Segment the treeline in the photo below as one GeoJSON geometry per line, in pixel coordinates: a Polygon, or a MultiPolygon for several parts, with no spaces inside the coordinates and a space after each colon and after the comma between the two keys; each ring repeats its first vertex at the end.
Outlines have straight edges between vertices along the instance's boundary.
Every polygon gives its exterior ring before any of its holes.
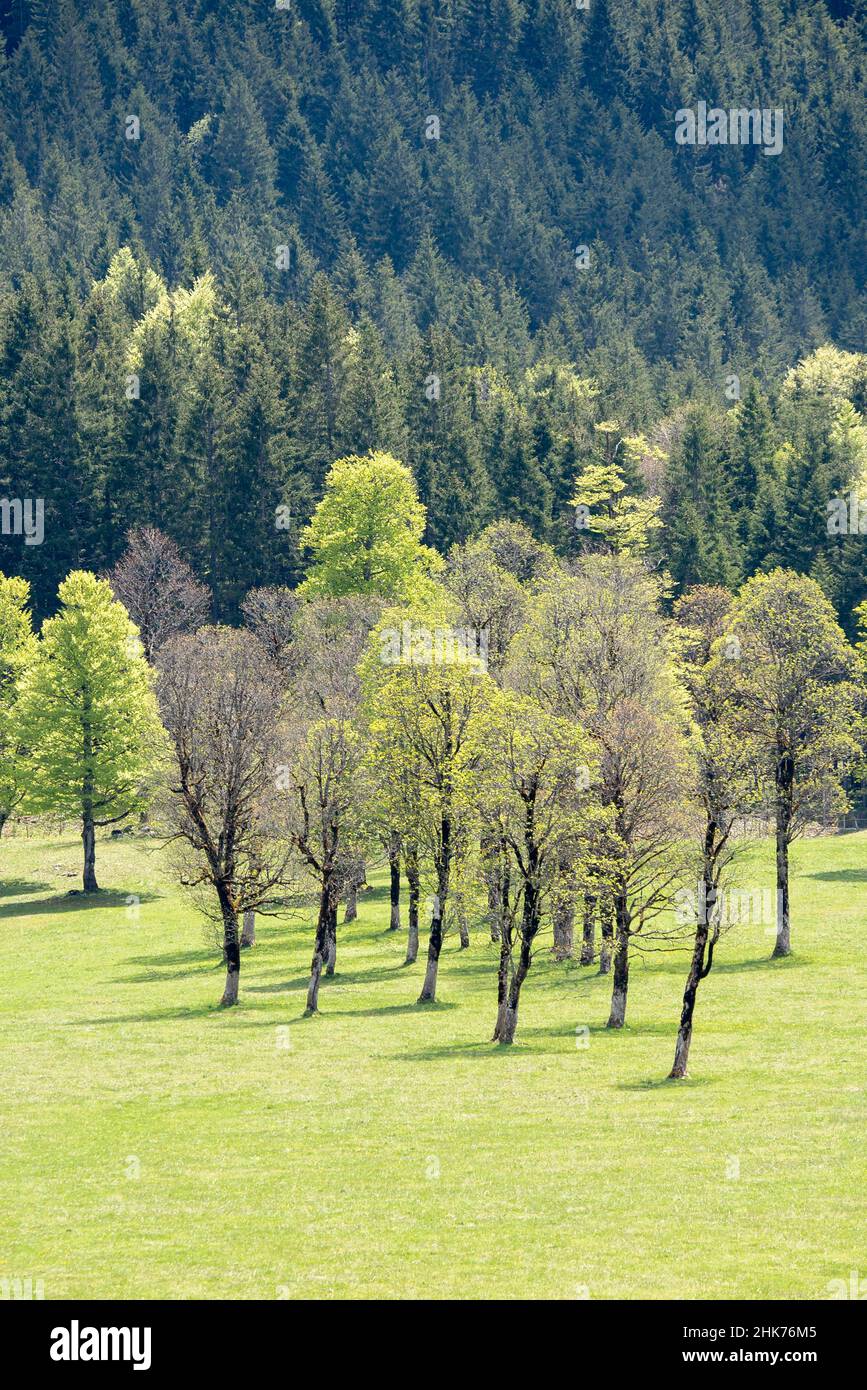
{"type": "Polygon", "coordinates": [[[573,479],[596,450],[595,426],[609,421],[660,449],[637,464],[628,485],[667,498],[659,544],[678,583],[729,583],[779,562],[816,576],[847,625],[861,592],[856,546],[825,536],[823,507],[853,476],[852,429],[786,374],[827,342],[846,355],[816,389],[864,409],[863,303],[864,51],[857,9],[766,0],[730,11],[703,0],[591,0],[586,11],[564,3],[298,3],[243,5],[12,0],[0,8],[6,43],[0,74],[0,498],[45,500],[45,542],[25,548],[6,525],[2,564],[28,576],[37,613],[50,613],[59,581],[75,565],[101,571],[115,563],[130,525],[156,525],[175,537],[214,596],[214,616],[235,620],[249,586],[296,582],[304,566],[296,544],[336,456],[388,449],[412,468],[428,511],[428,541],[444,550],[503,516],[526,525],[564,556],[579,553],[569,501],[573,479]],[[674,112],[700,100],[784,110],[784,150],[769,158],[757,146],[675,146],[674,112]]]}
{"type": "Polygon", "coordinates": [[[473,928],[483,927],[497,945],[495,1042],[514,1042],[524,984],[546,938],[561,961],[580,949],[579,961],[612,976],[609,1028],[626,1022],[631,962],[640,951],[683,946],[690,958],[672,1076],[686,1075],[697,994],[722,935],[742,918],[729,907],[736,862],[761,827],[771,828],[776,846],[776,957],[790,955],[789,848],[810,825],[832,826],[846,803],[845,782],[864,752],[864,644],[850,646],[816,581],[778,567],[747,580],[735,595],[719,585],[691,585],[670,608],[671,582],[650,560],[659,504],[627,495],[618,461],[590,464],[577,479],[573,503],[588,510],[585,552],[567,564],[519,522],[497,522],[444,557],[423,542],[427,518],[410,469],[382,453],[335,462],[302,542],[312,558],[302,585],[256,587],[243,598],[243,627],[201,625],[208,597],[171,539],[152,529],[134,532],[110,582],[77,570],[59,587],[59,611],[33,636],[26,581],[0,577],[0,813],[58,814],[82,822],[85,892],[96,892],[96,830],[127,821],[150,804],[176,874],[215,925],[226,968],[224,1007],[238,1002],[242,947],[255,941],[255,915],[286,914],[304,893],[314,893],[318,909],[306,1011],[318,1012],[321,978],[336,970],[339,906],[351,921],[368,864],[389,858],[393,929],[400,926],[401,868],[408,886],[407,966],[415,965],[425,928],[428,943],[419,1006],[436,1000],[443,938],[452,931],[469,947],[473,928]]]}
{"type": "Polygon", "coordinates": [[[335,457],[381,450],[410,465],[427,511],[426,540],[444,553],[501,517],[523,524],[565,558],[579,555],[586,540],[572,504],[575,478],[590,465],[619,460],[630,496],[660,498],[661,525],[651,551],[670,570],[678,591],[701,582],[732,588],[753,572],[784,565],[813,576],[832,600],[847,632],[854,634],[853,610],[867,597],[863,560],[867,459],[867,357],[823,345],[769,389],[736,383],[729,404],[684,403],[638,430],[632,417],[611,415],[612,398],[595,378],[580,376],[574,363],[547,359],[506,370],[487,360],[472,366],[454,334],[434,324],[402,346],[385,340],[374,303],[352,320],[324,274],[313,275],[306,301],[278,306],[263,299],[251,320],[235,318],[208,272],[188,289],[170,290],[146,263],[124,249],[73,315],[57,318],[34,281],[9,305],[0,332],[0,497],[6,498],[0,560],[29,580],[37,614],[51,612],[58,583],[71,568],[111,569],[132,526],[156,526],[174,539],[212,594],[214,618],[237,622],[243,595],[252,587],[299,582],[305,559],[298,539],[322,492],[326,470],[335,457]],[[44,501],[44,540],[31,544],[14,513],[27,499],[44,501]]]}

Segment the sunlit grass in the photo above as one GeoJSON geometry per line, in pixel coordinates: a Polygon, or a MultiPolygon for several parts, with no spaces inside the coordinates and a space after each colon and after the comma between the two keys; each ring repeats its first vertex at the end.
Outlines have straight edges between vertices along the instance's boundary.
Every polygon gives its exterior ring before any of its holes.
{"type": "MultiPolygon", "coordinates": [[[[383,879],[363,898],[358,923],[340,930],[337,976],[322,983],[321,1017],[302,1018],[312,936],[310,921],[260,922],[256,949],[243,952],[240,1008],[222,1013],[220,965],[190,905],[163,877],[159,850],[149,841],[99,843],[98,866],[106,891],[95,901],[77,895],[80,842],[4,838],[0,850],[0,901],[5,957],[0,1013],[5,1080],[0,1111],[0,1274],[44,1280],[45,1298],[518,1297],[826,1297],[828,1280],[867,1270],[860,1192],[864,1189],[867,833],[798,843],[793,852],[793,958],[771,963],[772,930],[759,924],[732,932],[700,993],[689,1080],[667,1083],[686,962],[684,954],[656,955],[634,965],[626,1030],[606,1033],[609,980],[540,951],[523,994],[518,1046],[493,1048],[495,948],[477,933],[468,952],[446,940],[437,1008],[415,1007],[423,966],[403,967],[404,939],[388,932],[383,879]]],[[[763,845],[749,880],[770,885],[773,859],[763,845]]]]}

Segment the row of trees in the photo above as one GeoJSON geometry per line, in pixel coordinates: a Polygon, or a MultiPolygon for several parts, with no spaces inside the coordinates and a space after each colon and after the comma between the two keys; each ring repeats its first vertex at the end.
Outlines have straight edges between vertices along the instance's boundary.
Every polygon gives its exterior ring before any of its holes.
{"type": "Polygon", "coordinates": [[[817,583],[787,570],[756,575],[737,593],[699,585],[670,605],[670,580],[647,561],[656,508],[625,499],[615,463],[581,474],[575,497],[591,497],[586,554],[565,566],[520,523],[498,522],[443,558],[422,543],[425,518],[410,471],[386,454],[335,463],[304,540],[312,559],[300,589],[259,588],[246,596],[242,628],[201,626],[205,595],[171,542],[154,531],[135,534],[111,581],[77,571],[60,586],[60,609],[34,639],[21,580],[0,580],[0,690],[4,815],[22,807],[81,819],[87,891],[95,891],[94,830],[155,801],[176,871],[218,927],[227,973],[223,1004],[237,1002],[245,914],[286,912],[313,888],[318,906],[307,1008],[317,1012],[321,975],[335,969],[340,903],[352,913],[366,864],[385,855],[404,869],[409,891],[408,963],[419,953],[420,903],[430,901],[426,962],[419,1003],[435,1000],[443,936],[482,923],[498,946],[496,1041],[514,1041],[523,987],[544,932],[560,959],[573,954],[575,918],[581,921],[581,961],[613,976],[609,1027],[623,1027],[635,952],[686,945],[690,961],[672,1076],[685,1075],[696,995],[730,919],[724,905],[737,857],[769,821],[776,835],[778,957],[791,952],[788,847],[810,822],[832,823],[844,802],[843,780],[859,755],[861,664],[817,583]]]}

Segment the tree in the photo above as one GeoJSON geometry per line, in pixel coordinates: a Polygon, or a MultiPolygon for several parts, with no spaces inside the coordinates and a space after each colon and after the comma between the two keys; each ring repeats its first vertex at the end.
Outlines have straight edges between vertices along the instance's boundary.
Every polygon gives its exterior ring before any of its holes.
{"type": "Polygon", "coordinates": [[[773,954],[776,958],[790,955],[789,847],[811,818],[827,819],[846,805],[841,786],[841,764],[858,753],[854,735],[858,714],[857,657],[837,623],[832,606],[813,579],[778,568],[768,574],[754,575],[738,593],[729,615],[726,639],[719,638],[710,661],[710,673],[735,704],[737,727],[756,738],[762,751],[759,771],[772,796],[776,843],[777,935],[773,954]]]}
{"type": "Polygon", "coordinates": [[[20,737],[27,750],[25,763],[26,803],[35,813],[48,812],[81,820],[84,857],[83,887],[86,894],[98,891],[95,869],[95,829],[125,819],[145,804],[145,781],[152,772],[163,738],[150,672],[136,628],[123,605],[114,598],[109,583],[87,572],[75,571],[59,587],[60,612],[44,624],[35,658],[22,677],[19,711],[20,737]]]}
{"type": "Polygon", "coordinates": [[[284,670],[291,668],[299,602],[294,592],[285,586],[266,586],[251,589],[241,604],[241,609],[245,624],[261,641],[272,660],[284,670]]]}
{"type": "Polygon", "coordinates": [[[522,624],[525,606],[525,592],[519,580],[499,563],[489,542],[486,531],[477,540],[453,547],[449,554],[444,584],[460,604],[460,617],[483,643],[487,662],[494,671],[501,669],[511,639],[522,624]]]}
{"type": "Polygon", "coordinates": [[[426,517],[410,470],[389,454],[378,453],[336,460],[328,474],[325,493],[301,539],[314,556],[301,592],[312,595],[366,594],[399,601],[408,600],[438,566],[438,556],[421,542],[426,517]]]}
{"type": "Polygon", "coordinates": [[[491,699],[491,682],[474,652],[468,651],[453,625],[454,612],[446,606],[387,610],[373,633],[362,667],[371,751],[379,793],[396,819],[392,822],[413,844],[417,844],[433,868],[434,888],[426,971],[419,1003],[435,1001],[438,969],[457,844],[476,814],[474,776],[481,754],[482,717],[491,699]],[[400,824],[409,807],[410,824],[400,824]]]}
{"type": "Polygon", "coordinates": [[[281,799],[278,793],[278,751],[284,700],[281,675],[258,640],[249,633],[222,628],[204,628],[195,634],[178,634],[161,647],[158,690],[163,719],[173,747],[176,772],[171,781],[165,810],[171,838],[179,851],[177,869],[182,882],[199,891],[200,905],[207,916],[218,922],[227,974],[221,1005],[227,1007],[237,1004],[240,972],[240,921],[245,913],[268,910],[293,882],[292,852],[285,825],[281,823],[281,799]]]}
{"type": "Polygon", "coordinates": [[[25,785],[23,781],[17,705],[20,679],[35,655],[36,643],[32,630],[29,608],[29,586],[26,581],[0,573],[0,835],[9,816],[24,796],[25,785]]]}
{"type": "Polygon", "coordinates": [[[486,735],[485,777],[492,821],[496,824],[498,842],[506,847],[512,864],[500,928],[500,958],[498,972],[498,1011],[493,1040],[505,1045],[514,1042],[522,987],[532,964],[534,942],[564,874],[579,882],[584,839],[595,800],[590,773],[594,757],[588,737],[576,724],[556,716],[529,696],[506,690],[494,701],[486,735]]]}
{"type": "Polygon", "coordinates": [[[131,530],[127,536],[127,550],[111,572],[110,581],[114,593],[137,625],[147,660],[152,661],[162,645],[173,636],[181,632],[194,630],[205,623],[210,607],[210,595],[206,587],[198,582],[191,568],[182,557],[175,542],[156,528],[144,527],[131,530]]]}
{"type": "Polygon", "coordinates": [[[600,535],[616,553],[642,555],[647,551],[653,532],[663,525],[658,515],[660,500],[654,497],[646,498],[628,494],[625,464],[618,461],[617,454],[621,448],[625,460],[631,461],[639,451],[651,448],[642,437],[614,439],[621,432],[615,422],[602,422],[594,427],[604,442],[604,452],[601,458],[586,465],[576,480],[572,505],[577,508],[579,529],[585,529],[600,535]]]}
{"type": "Polygon", "coordinates": [[[572,576],[556,572],[542,585],[510,655],[511,678],[563,717],[571,718],[588,732],[599,749],[600,801],[609,812],[611,844],[604,848],[606,894],[613,901],[616,933],[610,1027],[623,1027],[626,1013],[630,952],[640,933],[670,905],[686,864],[687,808],[691,777],[685,693],[677,682],[671,637],[659,608],[663,587],[635,558],[615,555],[591,555],[583,559],[572,576]]]}
{"type": "Polygon", "coordinates": [[[683,670],[693,713],[697,803],[701,869],[697,893],[684,889],[684,896],[693,909],[685,918],[694,928],[691,958],[685,987],[671,1079],[686,1077],[698,988],[713,968],[714,950],[725,927],[732,925],[732,913],[724,911],[724,883],[737,853],[749,842],[742,829],[748,813],[755,809],[758,796],[754,737],[736,726],[730,693],[718,677],[718,668],[708,667],[714,644],[724,637],[732,600],[731,593],[719,587],[699,586],[689,591],[675,604],[675,615],[684,635],[683,670]],[[741,833],[736,839],[739,821],[741,833]]]}
{"type": "Polygon", "coordinates": [[[730,499],[717,420],[704,407],[690,408],[680,440],[672,454],[667,473],[667,496],[664,510],[666,555],[671,573],[681,587],[699,583],[733,585],[741,574],[741,555],[730,499]]]}
{"type": "Polygon", "coordinates": [[[339,599],[319,599],[301,606],[296,616],[294,650],[297,664],[292,688],[281,780],[291,839],[317,889],[318,913],[306,1008],[310,1015],[318,1013],[321,973],[335,973],[338,904],[356,878],[359,859],[363,860],[371,838],[367,802],[364,735],[359,726],[360,681],[356,667],[377,613],[376,606],[356,595],[339,599]]]}

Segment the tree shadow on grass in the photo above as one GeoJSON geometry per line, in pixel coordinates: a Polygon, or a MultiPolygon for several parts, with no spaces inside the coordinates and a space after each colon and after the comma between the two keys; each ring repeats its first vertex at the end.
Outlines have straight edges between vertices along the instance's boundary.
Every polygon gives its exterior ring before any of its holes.
{"type": "Polygon", "coordinates": [[[230,1009],[221,1009],[217,1002],[191,1007],[180,1007],[168,1009],[161,1009],[135,1014],[105,1016],[101,1017],[70,1020],[63,1025],[68,1028],[99,1027],[118,1026],[139,1023],[158,1023],[168,1021],[196,1020],[215,1015],[221,1016],[234,1012],[230,1009]]]}
{"type": "MultiPolygon", "coordinates": [[[[322,987],[326,988],[332,984],[347,985],[379,984],[399,976],[404,971],[404,962],[387,965],[374,969],[343,972],[338,965],[334,975],[322,977],[322,987]]],[[[305,987],[309,984],[310,971],[290,979],[281,985],[258,986],[264,992],[275,992],[278,988],[294,989],[305,987]]]]}
{"type": "Polygon", "coordinates": [[[343,1010],[328,1010],[333,1017],[352,1018],[371,1018],[390,1015],[421,1014],[431,1012],[437,1013],[448,1012],[460,1006],[453,1001],[440,1001],[420,1003],[416,1000],[402,1004],[386,1005],[355,1010],[351,1009],[343,1010]]]}
{"type": "Polygon", "coordinates": [[[132,957],[125,960],[123,964],[145,967],[180,966],[186,964],[191,965],[208,962],[212,964],[223,964],[218,951],[204,947],[195,950],[191,950],[167,954],[132,957]]]}
{"type": "MultiPolygon", "coordinates": [[[[544,1054],[567,1054],[571,1051],[585,1051],[574,1046],[575,1032],[573,1027],[523,1027],[519,1025],[515,1042],[509,1045],[501,1045],[489,1038],[469,1041],[457,1041],[402,1053],[389,1054],[389,1060],[419,1061],[444,1060],[457,1056],[483,1060],[495,1055],[527,1056],[544,1054]],[[561,1044],[558,1046],[542,1046],[545,1042],[561,1044]]],[[[606,1032],[603,1025],[589,1025],[590,1034],[606,1032]]],[[[491,1016],[490,1025],[492,1030],[496,1012],[496,1005],[491,1016]]]]}
{"type": "Polygon", "coordinates": [[[715,962],[710,975],[707,979],[711,980],[717,975],[767,969],[780,970],[788,970],[807,967],[813,963],[810,958],[798,953],[783,957],[775,957],[769,956],[745,961],[715,962]]]}
{"type": "Polygon", "coordinates": [[[79,890],[59,897],[43,898],[31,902],[0,905],[0,919],[28,916],[44,916],[83,910],[112,908],[127,910],[130,897],[138,904],[160,900],[161,894],[128,890],[100,890],[96,893],[86,894],[79,890]]]}
{"type": "Polygon", "coordinates": [[[717,1083],[714,1078],[701,1076],[697,1077],[689,1076],[685,1078],[676,1079],[666,1076],[662,1077],[647,1078],[639,1081],[616,1083],[616,1089],[631,1092],[652,1092],[670,1089],[677,1089],[692,1090],[697,1087],[711,1086],[717,1083]]]}
{"type": "Polygon", "coordinates": [[[867,868],[854,868],[826,870],[803,874],[803,877],[816,880],[835,882],[867,882],[867,868]]]}
{"type": "Polygon", "coordinates": [[[54,884],[47,882],[29,881],[21,879],[5,879],[0,882],[0,898],[13,897],[41,892],[51,889],[54,884]]]}

